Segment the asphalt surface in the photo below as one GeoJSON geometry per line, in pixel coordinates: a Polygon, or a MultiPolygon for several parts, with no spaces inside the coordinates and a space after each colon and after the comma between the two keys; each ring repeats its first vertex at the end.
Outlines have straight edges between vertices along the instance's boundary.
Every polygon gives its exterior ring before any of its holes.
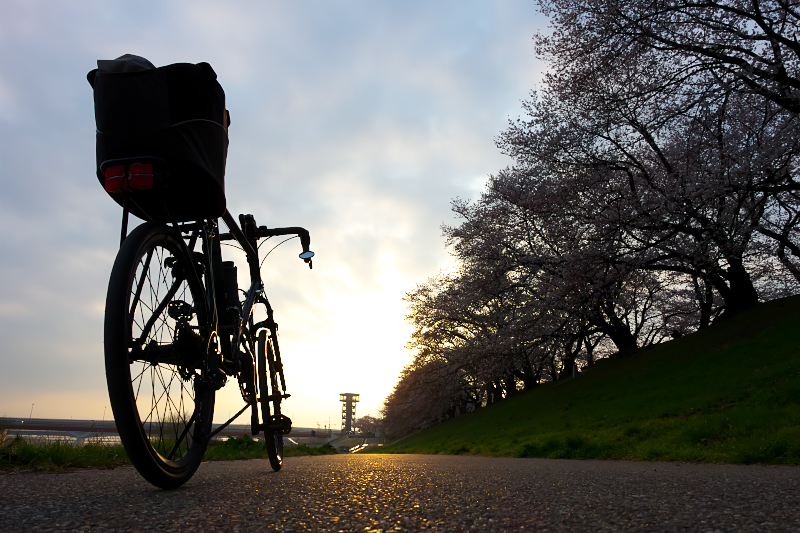
{"type": "Polygon", "coordinates": [[[272,472],[266,460],[204,463],[194,478],[180,489],[168,492],[151,487],[131,468],[77,471],[61,474],[0,474],[0,531],[485,531],[749,531],[800,531],[800,468],[661,463],[582,461],[412,455],[345,455],[337,456],[287,458],[281,473],[272,472]]]}

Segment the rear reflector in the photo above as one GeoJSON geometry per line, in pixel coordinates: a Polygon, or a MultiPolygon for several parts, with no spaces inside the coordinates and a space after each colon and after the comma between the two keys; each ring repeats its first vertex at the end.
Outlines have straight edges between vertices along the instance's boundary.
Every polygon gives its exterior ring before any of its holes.
{"type": "Polygon", "coordinates": [[[107,192],[112,193],[128,192],[134,190],[148,190],[153,188],[154,179],[153,168],[152,164],[146,164],[139,163],[130,165],[127,174],[125,165],[116,166],[107,168],[104,173],[105,177],[104,187],[107,192]]]}
{"type": "Polygon", "coordinates": [[[128,187],[132,190],[147,190],[152,189],[154,176],[153,175],[153,168],[152,164],[132,164],[129,169],[128,178],[128,187]]]}
{"type": "Polygon", "coordinates": [[[123,190],[125,178],[125,165],[106,168],[105,173],[105,179],[104,186],[107,193],[118,193],[123,190]]]}

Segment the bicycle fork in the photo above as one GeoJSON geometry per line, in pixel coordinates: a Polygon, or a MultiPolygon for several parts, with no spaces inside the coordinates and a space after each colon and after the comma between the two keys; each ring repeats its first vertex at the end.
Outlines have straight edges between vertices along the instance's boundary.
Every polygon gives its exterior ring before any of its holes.
{"type": "Polygon", "coordinates": [[[281,413],[281,401],[290,397],[286,392],[286,387],[277,334],[278,326],[274,320],[273,311],[267,299],[261,295],[258,302],[264,304],[267,311],[267,319],[255,325],[254,330],[259,331],[257,352],[258,356],[258,363],[259,401],[261,408],[263,424],[258,424],[257,408],[254,404],[251,418],[252,422],[252,432],[255,436],[262,430],[267,434],[288,434],[291,430],[291,420],[281,413]]]}

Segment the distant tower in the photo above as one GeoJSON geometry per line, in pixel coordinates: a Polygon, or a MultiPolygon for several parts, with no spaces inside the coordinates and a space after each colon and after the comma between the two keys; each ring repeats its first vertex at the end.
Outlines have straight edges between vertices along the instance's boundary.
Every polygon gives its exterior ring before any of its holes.
{"type": "Polygon", "coordinates": [[[342,433],[349,434],[353,429],[353,425],[356,415],[356,408],[355,403],[359,402],[360,394],[348,393],[340,393],[340,402],[342,402],[342,433]]]}

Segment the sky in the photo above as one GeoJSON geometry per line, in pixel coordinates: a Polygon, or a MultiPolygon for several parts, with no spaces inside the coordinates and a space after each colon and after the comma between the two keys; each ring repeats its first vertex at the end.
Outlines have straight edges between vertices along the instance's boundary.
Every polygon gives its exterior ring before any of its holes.
{"type": "MultiPolygon", "coordinates": [[[[548,25],[531,0],[343,1],[188,1],[152,2],[3,0],[0,4],[0,356],[0,416],[101,419],[110,417],[103,365],[103,317],[108,278],[118,246],[121,211],[95,180],[93,96],[85,75],[100,60],[131,53],[145,57],[157,66],[180,62],[209,62],[218,74],[231,116],[225,194],[231,213],[252,213],[259,225],[307,227],[315,254],[313,271],[300,260],[297,239],[278,247],[263,264],[264,286],[276,313],[290,399],[284,409],[298,427],[340,426],[342,392],[360,393],[357,415],[376,414],[412,355],[405,347],[412,329],[405,321],[404,293],[453,263],[441,233],[441,225],[457,222],[449,209],[452,198],[477,198],[487,178],[511,162],[495,147],[495,137],[522,112],[520,103],[540,81],[543,66],[536,58],[531,36],[548,25]]],[[[217,395],[215,420],[222,421],[243,404],[234,381],[217,395]]],[[[246,268],[239,268],[241,287],[247,286],[246,268]]]]}

